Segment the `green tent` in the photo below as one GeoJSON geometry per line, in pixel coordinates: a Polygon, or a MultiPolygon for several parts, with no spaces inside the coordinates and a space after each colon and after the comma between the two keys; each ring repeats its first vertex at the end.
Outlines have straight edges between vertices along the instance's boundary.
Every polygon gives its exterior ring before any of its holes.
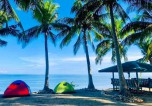
{"type": "Polygon", "coordinates": [[[57,93],[71,93],[75,92],[73,86],[67,82],[64,81],[60,83],[55,87],[54,92],[57,93]]]}

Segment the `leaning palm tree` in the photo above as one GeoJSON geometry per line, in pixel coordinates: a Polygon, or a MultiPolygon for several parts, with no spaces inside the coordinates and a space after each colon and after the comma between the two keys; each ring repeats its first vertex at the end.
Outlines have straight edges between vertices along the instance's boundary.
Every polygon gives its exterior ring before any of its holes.
{"type": "MultiPolygon", "coordinates": [[[[68,45],[73,38],[76,37],[76,41],[74,45],[74,54],[76,54],[80,47],[80,45],[83,45],[85,54],[86,55],[86,59],[88,72],[88,89],[95,89],[93,82],[93,80],[91,70],[91,65],[89,55],[88,44],[90,43],[94,51],[94,48],[93,37],[92,37],[94,32],[95,37],[102,37],[102,35],[98,32],[101,31],[102,31],[104,27],[103,28],[103,24],[99,23],[99,21],[94,20],[94,18],[93,14],[89,13],[90,12],[85,11],[83,15],[86,17],[77,17],[77,15],[76,14],[75,18],[68,18],[60,19],[58,22],[66,24],[71,28],[69,29],[67,29],[67,28],[62,31],[57,35],[63,37],[63,39],[60,45],[61,48],[66,45],[68,45]]],[[[80,10],[78,9],[81,9],[84,3],[80,0],[76,0],[71,10],[71,12],[76,12],[80,10]]]]}
{"type": "Polygon", "coordinates": [[[43,34],[44,35],[45,43],[44,41],[45,45],[45,60],[46,66],[45,77],[45,81],[43,91],[49,91],[49,65],[48,48],[48,38],[50,38],[55,45],[54,33],[53,35],[52,29],[56,24],[54,23],[57,18],[57,14],[55,12],[59,6],[55,4],[54,4],[50,1],[48,1],[43,4],[39,5],[39,9],[37,8],[36,7],[33,11],[33,16],[40,24],[25,31],[25,36],[24,36],[20,39],[26,44],[33,39],[38,38],[40,34],[43,34]]]}
{"type": "Polygon", "coordinates": [[[102,14],[107,11],[109,12],[110,16],[111,23],[112,27],[112,31],[114,46],[116,53],[116,58],[118,71],[120,86],[120,94],[127,95],[128,95],[126,82],[124,77],[123,70],[120,57],[120,53],[119,49],[118,40],[116,32],[116,27],[115,22],[114,11],[116,15],[117,13],[121,19],[125,22],[127,21],[125,20],[130,18],[128,16],[121,6],[117,1],[118,0],[111,0],[113,1],[109,0],[84,0],[82,1],[87,1],[87,4],[83,6],[84,7],[80,9],[77,13],[79,16],[80,17],[82,16],[83,18],[83,12],[87,10],[91,12],[95,12],[94,13],[99,15],[102,14]]]}

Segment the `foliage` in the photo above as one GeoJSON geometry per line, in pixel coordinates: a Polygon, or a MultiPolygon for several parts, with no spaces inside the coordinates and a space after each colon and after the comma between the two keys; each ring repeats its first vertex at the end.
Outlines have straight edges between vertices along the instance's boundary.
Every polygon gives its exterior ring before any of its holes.
{"type": "MultiPolygon", "coordinates": [[[[111,60],[114,64],[116,61],[116,53],[114,45],[112,33],[112,29],[111,24],[107,23],[105,23],[105,27],[107,27],[104,29],[107,29],[109,33],[108,33],[109,35],[104,36],[105,34],[104,35],[103,33],[104,39],[102,40],[99,39],[100,42],[97,46],[96,51],[97,55],[96,59],[96,63],[101,63],[104,56],[110,51],[112,52],[112,55],[111,60]]],[[[123,57],[125,62],[126,60],[127,62],[127,57],[126,52],[127,54],[127,48],[123,46],[121,42],[123,42],[124,35],[122,38],[121,33],[121,29],[123,25],[123,21],[121,20],[117,20],[115,21],[116,25],[116,31],[118,39],[119,43],[118,41],[120,54],[121,59],[123,57]]]]}

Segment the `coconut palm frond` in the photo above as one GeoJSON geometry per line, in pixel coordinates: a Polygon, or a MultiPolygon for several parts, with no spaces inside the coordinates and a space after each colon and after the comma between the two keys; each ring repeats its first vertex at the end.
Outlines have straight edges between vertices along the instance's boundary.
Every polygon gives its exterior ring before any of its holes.
{"type": "Polygon", "coordinates": [[[149,21],[147,22],[152,22],[152,16],[149,12],[145,10],[141,16],[141,18],[140,16],[141,21],[147,21],[145,22],[149,21]]]}
{"type": "Polygon", "coordinates": [[[57,38],[58,37],[60,38],[65,36],[71,31],[69,29],[65,29],[61,31],[57,34],[57,38]]]}
{"type": "Polygon", "coordinates": [[[3,46],[4,46],[8,43],[5,41],[0,39],[0,47],[3,46]]]}
{"type": "Polygon", "coordinates": [[[66,25],[68,24],[58,23],[52,23],[50,26],[50,28],[53,28],[58,31],[67,29],[68,30],[72,29],[69,27],[71,26],[66,25]]]}
{"type": "Polygon", "coordinates": [[[150,26],[148,27],[144,30],[144,31],[136,33],[134,33],[125,38],[123,42],[122,41],[123,46],[125,44],[130,45],[134,43],[138,40],[143,41],[146,39],[144,38],[150,37],[151,39],[152,35],[151,37],[152,34],[151,29],[152,31],[152,27],[150,26]]]}
{"type": "Polygon", "coordinates": [[[88,35],[87,39],[88,37],[88,42],[89,42],[91,46],[93,51],[95,51],[95,46],[92,38],[90,33],[89,31],[87,35],[88,35]]]}
{"type": "MultiPolygon", "coordinates": [[[[116,63],[116,53],[115,48],[112,48],[112,54],[111,61],[113,64],[116,63]]],[[[121,56],[120,55],[120,57],[121,57],[121,56]]]]}
{"type": "Polygon", "coordinates": [[[57,23],[61,23],[71,25],[73,25],[75,21],[74,18],[64,17],[66,18],[62,18],[56,21],[57,23]]]}
{"type": "Polygon", "coordinates": [[[25,31],[23,32],[25,33],[20,33],[19,39],[21,43],[22,42],[24,46],[24,47],[31,41],[36,38],[38,38],[38,34],[40,33],[42,29],[41,30],[41,26],[36,26],[34,27],[33,27],[25,31]]]}
{"type": "Polygon", "coordinates": [[[125,62],[128,61],[127,54],[127,50],[128,50],[127,46],[124,46],[119,43],[119,49],[121,58],[123,58],[125,62]]]}
{"type": "Polygon", "coordinates": [[[85,20],[89,15],[90,17],[93,13],[91,12],[95,12],[98,7],[97,5],[101,4],[101,1],[95,0],[91,0],[93,1],[90,1],[83,5],[84,6],[80,9],[78,9],[80,10],[76,12],[76,21],[85,20]],[[88,12],[89,9],[90,12],[88,12]]]}
{"type": "Polygon", "coordinates": [[[81,36],[80,34],[75,44],[74,45],[74,51],[73,49],[74,54],[76,54],[78,50],[79,49],[82,42],[81,40],[82,40],[81,36]]]}
{"type": "Polygon", "coordinates": [[[26,11],[30,9],[37,8],[39,8],[39,5],[43,3],[43,0],[15,0],[15,2],[19,7],[20,8],[26,11]]]}
{"type": "Polygon", "coordinates": [[[8,16],[12,16],[10,17],[14,19],[18,22],[19,22],[19,19],[16,14],[14,10],[11,6],[8,0],[1,0],[0,3],[1,11],[5,11],[3,12],[7,13],[8,16]]]}
{"type": "Polygon", "coordinates": [[[96,64],[99,64],[97,63],[101,64],[104,56],[111,50],[108,48],[102,48],[101,52],[97,54],[97,56],[95,60],[96,64]]]}
{"type": "Polygon", "coordinates": [[[73,37],[74,37],[75,33],[75,31],[76,33],[78,29],[77,26],[73,26],[68,34],[68,35],[65,36],[60,45],[61,48],[63,48],[63,46],[68,45],[73,37]]]}
{"type": "Polygon", "coordinates": [[[129,16],[127,14],[121,6],[122,5],[117,4],[119,3],[114,3],[113,9],[114,7],[113,11],[114,9],[116,14],[117,13],[123,21],[125,24],[127,20],[130,20],[129,16]]]}
{"type": "Polygon", "coordinates": [[[32,4],[32,3],[30,2],[34,0],[25,0],[27,1],[23,0],[15,0],[16,3],[19,7],[20,8],[24,10],[28,10],[32,4]]]}
{"type": "Polygon", "coordinates": [[[97,54],[101,52],[102,50],[102,48],[109,48],[110,46],[110,40],[109,39],[105,40],[107,39],[103,40],[97,45],[96,52],[97,54]]]}
{"type": "Polygon", "coordinates": [[[138,31],[145,29],[147,27],[152,24],[152,23],[148,22],[145,22],[137,21],[135,22],[128,23],[125,27],[121,28],[123,29],[119,32],[121,32],[121,35],[123,35],[133,30],[138,31]]]}
{"type": "Polygon", "coordinates": [[[81,0],[76,0],[73,5],[71,9],[71,13],[75,13],[76,12],[80,10],[78,9],[81,9],[83,5],[81,0]]]}
{"type": "Polygon", "coordinates": [[[152,57],[152,41],[149,45],[147,52],[146,60],[147,58],[147,60],[152,57]]]}
{"type": "Polygon", "coordinates": [[[55,34],[53,34],[50,30],[48,34],[49,34],[49,37],[54,45],[56,44],[55,34]]]}
{"type": "Polygon", "coordinates": [[[102,34],[111,35],[111,32],[108,27],[104,24],[98,22],[94,22],[92,23],[95,28],[96,28],[98,32],[102,34]]]}
{"type": "Polygon", "coordinates": [[[105,40],[101,41],[97,46],[96,51],[97,56],[95,60],[96,60],[96,64],[101,63],[104,56],[111,50],[110,46],[111,44],[109,40],[105,40]]]}
{"type": "Polygon", "coordinates": [[[97,31],[94,29],[92,29],[93,34],[94,32],[95,38],[96,40],[100,40],[104,39],[104,38],[103,34],[101,34],[97,31]]]}
{"type": "Polygon", "coordinates": [[[16,25],[12,25],[6,28],[4,28],[0,29],[0,35],[2,36],[6,36],[10,34],[17,37],[19,36],[19,30],[15,29],[17,28],[18,24],[16,25]]]}
{"type": "Polygon", "coordinates": [[[103,22],[109,18],[110,14],[109,13],[106,13],[98,15],[94,14],[94,19],[97,20],[101,20],[103,22]]]}

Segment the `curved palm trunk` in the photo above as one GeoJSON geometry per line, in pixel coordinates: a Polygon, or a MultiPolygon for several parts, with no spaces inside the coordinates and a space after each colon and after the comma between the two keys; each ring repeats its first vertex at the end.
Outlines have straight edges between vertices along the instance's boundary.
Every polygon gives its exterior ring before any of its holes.
{"type": "Polygon", "coordinates": [[[91,70],[90,60],[89,57],[88,47],[86,33],[86,29],[84,32],[84,45],[86,57],[87,62],[88,74],[88,82],[89,80],[88,85],[88,89],[95,89],[93,82],[91,70]]]}
{"type": "Polygon", "coordinates": [[[117,66],[119,76],[120,88],[120,93],[126,95],[127,89],[127,87],[123,72],[123,70],[121,62],[119,49],[118,42],[115,30],[114,16],[113,15],[112,4],[110,4],[110,14],[112,27],[113,37],[114,44],[116,52],[117,66]]]}
{"type": "MultiPolygon", "coordinates": [[[[4,0],[4,13],[5,11],[7,15],[6,8],[6,1],[4,0]]],[[[6,28],[8,28],[8,19],[6,22],[6,28]]]]}
{"type": "Polygon", "coordinates": [[[48,53],[48,49],[47,38],[47,34],[45,34],[45,59],[46,67],[45,78],[44,89],[42,90],[46,91],[49,90],[49,64],[48,53]]]}
{"type": "Polygon", "coordinates": [[[152,66],[152,57],[148,59],[150,60],[149,61],[152,66]]]}

